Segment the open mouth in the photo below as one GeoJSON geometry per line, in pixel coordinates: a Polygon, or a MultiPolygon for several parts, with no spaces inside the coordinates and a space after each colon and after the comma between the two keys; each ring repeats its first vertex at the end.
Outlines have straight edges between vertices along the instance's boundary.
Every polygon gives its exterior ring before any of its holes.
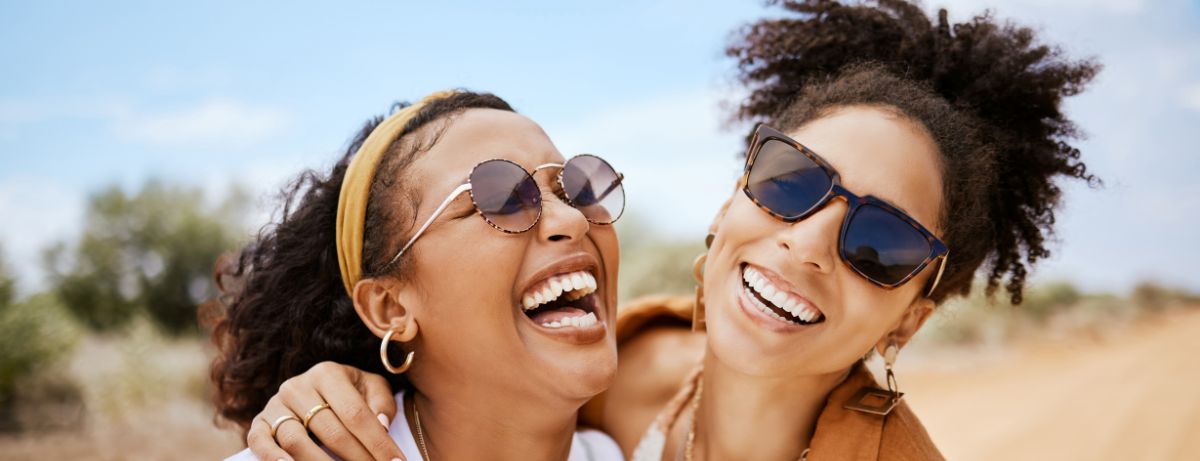
{"type": "Polygon", "coordinates": [[[550,329],[585,328],[596,325],[599,321],[597,314],[598,303],[595,294],[597,283],[593,274],[587,271],[576,271],[555,275],[534,285],[522,295],[521,306],[523,311],[534,323],[550,329]]]}
{"type": "Polygon", "coordinates": [[[764,273],[748,264],[742,263],[742,286],[755,308],[772,317],[784,322],[800,325],[812,325],[824,322],[825,318],[824,314],[811,303],[800,296],[774,283],[764,273]]]}

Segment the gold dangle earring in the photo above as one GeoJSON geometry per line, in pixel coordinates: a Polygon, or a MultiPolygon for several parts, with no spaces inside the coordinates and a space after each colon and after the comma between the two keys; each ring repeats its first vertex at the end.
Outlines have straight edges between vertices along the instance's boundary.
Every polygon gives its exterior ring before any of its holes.
{"type": "Polygon", "coordinates": [[[901,400],[904,394],[899,391],[893,367],[900,348],[892,341],[885,349],[883,354],[885,365],[887,390],[881,389],[875,386],[863,387],[843,408],[866,413],[884,416],[890,413],[901,400]]]}
{"type": "Polygon", "coordinates": [[[394,367],[391,363],[388,356],[388,347],[391,338],[394,334],[398,333],[396,329],[390,329],[383,338],[380,349],[380,356],[382,363],[386,370],[393,374],[401,374],[405,372],[411,367],[414,357],[415,351],[410,351],[407,355],[403,363],[398,367],[394,367]]]}
{"type": "Polygon", "coordinates": [[[698,256],[694,261],[693,266],[693,276],[697,284],[695,291],[695,300],[693,309],[692,324],[692,331],[702,331],[706,330],[706,317],[703,286],[704,268],[707,256],[707,249],[710,247],[715,235],[710,233],[705,238],[706,251],[698,256]]]}

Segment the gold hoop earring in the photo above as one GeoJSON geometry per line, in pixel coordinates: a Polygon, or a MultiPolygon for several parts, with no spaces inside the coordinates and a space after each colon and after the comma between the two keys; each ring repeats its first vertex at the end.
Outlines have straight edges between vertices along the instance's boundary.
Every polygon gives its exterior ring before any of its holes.
{"type": "Polygon", "coordinates": [[[410,351],[407,355],[403,363],[400,367],[394,367],[390,362],[388,355],[388,347],[391,337],[397,332],[394,328],[387,332],[383,338],[380,349],[380,358],[386,370],[393,374],[401,374],[407,371],[410,367],[413,361],[415,351],[410,351]]]}
{"type": "Polygon", "coordinates": [[[890,413],[900,402],[904,394],[899,391],[893,368],[899,348],[895,343],[889,343],[883,354],[885,363],[887,390],[881,389],[876,386],[867,386],[860,390],[849,402],[845,404],[844,408],[861,412],[884,416],[890,413]]]}

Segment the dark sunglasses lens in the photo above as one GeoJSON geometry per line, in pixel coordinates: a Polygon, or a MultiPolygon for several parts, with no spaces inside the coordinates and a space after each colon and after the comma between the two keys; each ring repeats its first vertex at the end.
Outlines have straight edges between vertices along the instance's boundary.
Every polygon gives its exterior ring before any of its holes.
{"type": "Polygon", "coordinates": [[[811,159],[789,144],[776,140],[768,140],[761,147],[750,170],[747,187],[752,197],[762,206],[781,216],[788,218],[799,217],[812,208],[832,188],[832,180],[828,173],[811,159]]]}
{"type": "Polygon", "coordinates": [[[894,285],[913,273],[931,254],[931,247],[929,242],[917,229],[898,216],[880,207],[869,205],[863,205],[856,212],[847,226],[844,237],[842,252],[849,263],[865,276],[885,285],[894,285]]]}
{"type": "Polygon", "coordinates": [[[608,224],[615,222],[623,212],[625,201],[622,179],[610,165],[601,158],[589,155],[581,155],[572,158],[565,165],[562,172],[562,181],[563,191],[574,207],[580,210],[591,223],[608,224]]]}
{"type": "Polygon", "coordinates": [[[511,232],[522,232],[532,227],[540,216],[541,208],[541,195],[538,186],[524,169],[512,162],[501,160],[490,160],[477,165],[470,175],[471,195],[478,210],[486,220],[503,230],[511,232]]]}

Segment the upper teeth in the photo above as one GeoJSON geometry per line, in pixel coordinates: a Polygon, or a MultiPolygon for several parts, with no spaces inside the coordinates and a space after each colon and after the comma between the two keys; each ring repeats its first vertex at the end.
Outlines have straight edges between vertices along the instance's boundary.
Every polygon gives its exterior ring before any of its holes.
{"type": "Polygon", "coordinates": [[[794,296],[790,292],[775,285],[759,271],[747,265],[743,273],[743,278],[749,286],[765,299],[769,301],[776,306],[788,312],[801,321],[808,322],[815,320],[821,315],[819,311],[804,301],[794,296]]]}
{"type": "Polygon", "coordinates": [[[594,292],[597,287],[596,279],[588,272],[582,271],[557,275],[540,284],[534,289],[524,295],[522,299],[523,309],[530,310],[555,300],[566,292],[567,300],[578,299],[594,292]]]}

